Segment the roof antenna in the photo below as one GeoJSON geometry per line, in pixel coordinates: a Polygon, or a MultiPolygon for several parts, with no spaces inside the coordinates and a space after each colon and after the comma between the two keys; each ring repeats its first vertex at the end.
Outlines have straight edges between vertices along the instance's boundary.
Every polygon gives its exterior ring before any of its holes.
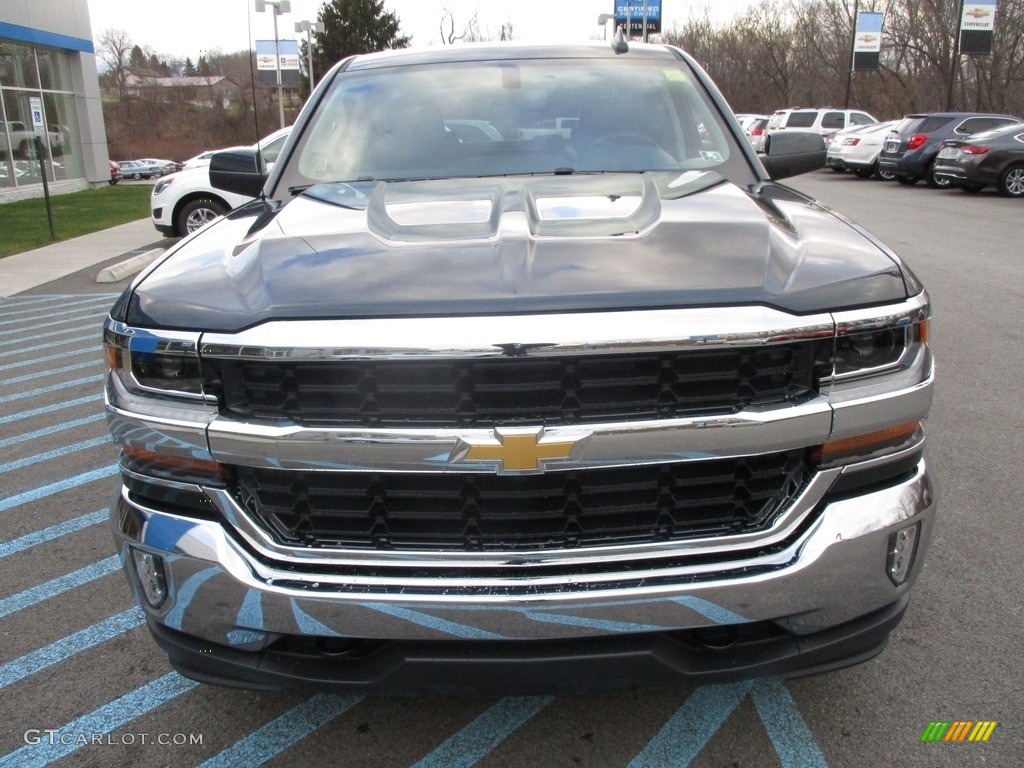
{"type": "Polygon", "coordinates": [[[612,41],[612,47],[615,53],[618,54],[627,53],[629,50],[629,44],[625,34],[623,25],[619,25],[617,28],[616,33],[612,41]]]}

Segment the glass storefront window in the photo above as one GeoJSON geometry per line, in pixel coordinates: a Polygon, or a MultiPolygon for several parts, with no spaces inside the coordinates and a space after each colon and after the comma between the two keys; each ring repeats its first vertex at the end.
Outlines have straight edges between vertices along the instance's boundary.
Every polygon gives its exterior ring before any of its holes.
{"type": "Polygon", "coordinates": [[[44,170],[48,180],[72,179],[84,177],[84,165],[78,137],[78,125],[74,94],[69,92],[71,88],[70,61],[67,52],[48,48],[38,48],[11,41],[0,41],[0,188],[21,186],[41,183],[40,162],[30,110],[30,99],[34,97],[42,101],[44,129],[40,137],[44,170]]]}

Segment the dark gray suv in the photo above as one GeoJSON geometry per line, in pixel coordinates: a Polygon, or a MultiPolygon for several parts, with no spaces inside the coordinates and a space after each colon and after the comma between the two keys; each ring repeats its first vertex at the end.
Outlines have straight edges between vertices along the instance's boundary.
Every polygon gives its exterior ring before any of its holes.
{"type": "Polygon", "coordinates": [[[881,171],[895,174],[896,180],[903,184],[912,185],[923,178],[931,188],[947,188],[952,185],[950,179],[934,176],[934,163],[942,143],[947,139],[964,137],[1010,124],[1023,122],[1015,116],[986,113],[954,112],[915,114],[908,115],[894,127],[884,143],[878,162],[881,171]]]}

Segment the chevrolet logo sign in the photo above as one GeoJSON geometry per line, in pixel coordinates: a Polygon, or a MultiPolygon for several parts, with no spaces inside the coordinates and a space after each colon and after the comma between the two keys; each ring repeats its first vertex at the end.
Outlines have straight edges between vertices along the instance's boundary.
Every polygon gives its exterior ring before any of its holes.
{"type": "Polygon", "coordinates": [[[491,438],[461,438],[449,459],[449,463],[472,462],[498,462],[498,474],[543,472],[545,461],[569,458],[575,448],[588,438],[590,433],[558,438],[546,437],[544,428],[497,428],[491,438]]]}

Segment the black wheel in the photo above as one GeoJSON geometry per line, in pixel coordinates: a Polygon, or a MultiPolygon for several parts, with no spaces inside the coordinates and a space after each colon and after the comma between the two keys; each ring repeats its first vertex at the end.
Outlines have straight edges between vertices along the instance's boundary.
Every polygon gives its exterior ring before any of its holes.
{"type": "Polygon", "coordinates": [[[919,178],[915,177],[902,176],[898,175],[895,178],[898,183],[909,186],[916,184],[919,178]]]}
{"type": "Polygon", "coordinates": [[[934,172],[934,162],[928,169],[925,176],[925,179],[928,186],[934,189],[950,189],[953,185],[953,181],[947,177],[936,176],[934,172]]]}
{"type": "Polygon", "coordinates": [[[959,186],[962,191],[967,193],[975,194],[980,192],[984,188],[980,185],[963,183],[959,185],[959,186]]]}
{"type": "Polygon", "coordinates": [[[837,166],[833,165],[834,166],[830,166],[832,171],[836,173],[844,173],[846,169],[845,168],[841,166],[837,166]]]}
{"type": "Polygon", "coordinates": [[[1024,165],[1014,165],[1007,169],[1000,178],[999,190],[1003,195],[1016,198],[1024,197],[1024,165]]]}
{"type": "Polygon", "coordinates": [[[134,173],[132,178],[135,180],[140,180],[142,177],[140,173],[136,172],[137,173],[134,173]]]}
{"type": "Polygon", "coordinates": [[[872,177],[875,173],[875,168],[859,168],[855,170],[855,175],[860,178],[864,178],[864,179],[872,177]]]}
{"type": "Polygon", "coordinates": [[[180,235],[187,235],[225,214],[228,210],[227,206],[217,200],[207,199],[198,199],[189,202],[179,212],[177,218],[177,230],[180,235]]]}
{"type": "Polygon", "coordinates": [[[155,178],[159,178],[162,176],[162,172],[160,169],[156,169],[153,174],[155,178]]]}
{"type": "Polygon", "coordinates": [[[109,182],[110,185],[116,185],[118,181],[117,179],[110,179],[109,182]]]}

